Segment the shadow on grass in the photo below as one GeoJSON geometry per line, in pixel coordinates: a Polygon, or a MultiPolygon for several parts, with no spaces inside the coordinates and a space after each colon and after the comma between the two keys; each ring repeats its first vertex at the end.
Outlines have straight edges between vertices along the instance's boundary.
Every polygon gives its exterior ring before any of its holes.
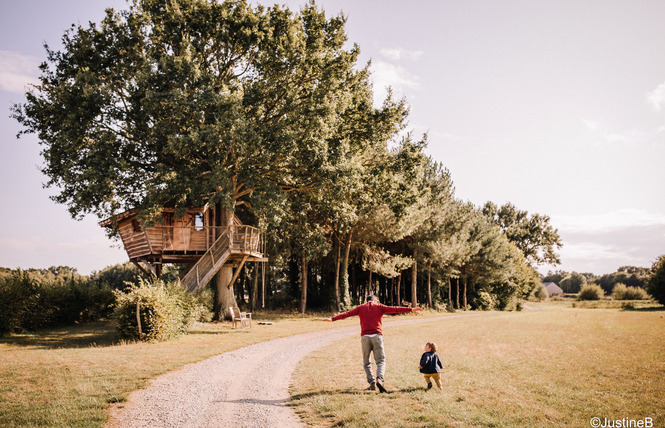
{"type": "Polygon", "coordinates": [[[372,391],[365,389],[353,389],[349,388],[341,390],[329,390],[315,391],[299,394],[292,395],[290,400],[295,401],[306,399],[313,397],[323,397],[337,395],[354,395],[358,396],[371,395],[389,395],[399,393],[409,393],[427,390],[423,387],[412,387],[397,389],[391,389],[388,385],[386,393],[381,393],[378,391],[372,391]]]}
{"type": "Polygon", "coordinates": [[[622,309],[623,311],[636,312],[665,312],[665,306],[660,305],[662,306],[658,306],[636,307],[623,307],[622,309]]]}
{"type": "Polygon", "coordinates": [[[67,348],[106,347],[111,346],[118,343],[116,333],[115,325],[109,321],[99,321],[70,326],[54,328],[42,330],[32,333],[14,334],[0,338],[0,343],[5,344],[46,349],[67,348]]]}
{"type": "MultiPolygon", "coordinates": [[[[30,347],[41,349],[76,348],[101,347],[108,347],[131,342],[123,341],[118,338],[115,323],[107,320],[52,328],[23,333],[11,334],[0,338],[0,344],[30,347]]],[[[251,333],[251,329],[230,329],[219,323],[219,326],[208,329],[195,327],[187,332],[188,335],[226,335],[230,333],[245,334],[251,333]]]]}

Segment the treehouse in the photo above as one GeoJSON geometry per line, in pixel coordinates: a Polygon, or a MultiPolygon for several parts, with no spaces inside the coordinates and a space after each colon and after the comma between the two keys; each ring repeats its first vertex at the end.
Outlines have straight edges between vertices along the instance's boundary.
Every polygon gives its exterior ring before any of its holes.
{"type": "Polygon", "coordinates": [[[163,263],[172,263],[187,264],[187,268],[181,273],[181,283],[189,292],[194,292],[206,285],[223,266],[236,267],[236,273],[231,282],[233,284],[245,262],[268,261],[264,257],[264,242],[258,229],[244,225],[234,213],[231,221],[221,221],[223,213],[206,207],[199,209],[191,209],[181,218],[177,217],[174,209],[164,208],[161,215],[153,225],[144,225],[139,218],[137,210],[130,210],[98,223],[103,227],[116,227],[131,262],[147,274],[149,270],[159,277],[163,263]],[[228,226],[219,226],[223,223],[232,224],[228,226]]]}

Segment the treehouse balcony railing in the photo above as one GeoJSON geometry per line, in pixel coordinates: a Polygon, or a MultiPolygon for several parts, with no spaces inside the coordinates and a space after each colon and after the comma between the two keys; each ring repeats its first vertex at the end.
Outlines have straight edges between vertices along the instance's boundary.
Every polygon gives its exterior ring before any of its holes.
{"type": "Polygon", "coordinates": [[[170,251],[187,253],[204,252],[209,249],[214,242],[221,236],[225,234],[229,234],[229,249],[233,252],[250,254],[264,254],[265,250],[265,241],[262,235],[258,229],[250,226],[242,225],[234,225],[232,226],[157,226],[154,228],[160,236],[155,238],[159,239],[162,251],[170,251]]]}

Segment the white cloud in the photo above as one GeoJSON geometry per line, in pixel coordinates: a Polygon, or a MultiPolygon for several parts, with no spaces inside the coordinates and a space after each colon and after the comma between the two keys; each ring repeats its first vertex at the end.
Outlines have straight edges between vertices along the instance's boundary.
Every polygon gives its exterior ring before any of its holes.
{"type": "Polygon", "coordinates": [[[578,243],[568,243],[564,245],[560,251],[562,259],[568,259],[588,261],[622,260],[629,261],[634,259],[628,252],[619,250],[611,246],[590,242],[580,242],[578,243]]]}
{"type": "Polygon", "coordinates": [[[0,50],[0,90],[9,92],[20,93],[25,92],[26,85],[39,83],[36,78],[40,61],[38,58],[21,54],[16,52],[0,50]]]}
{"type": "Polygon", "coordinates": [[[582,120],[588,129],[592,131],[596,131],[597,130],[599,125],[597,121],[582,119],[582,120]]]}
{"type": "Polygon", "coordinates": [[[385,57],[389,59],[394,61],[405,60],[416,60],[424,53],[421,51],[411,51],[401,48],[384,48],[380,50],[380,54],[385,57]]]}
{"type": "Polygon", "coordinates": [[[418,78],[407,71],[403,67],[382,61],[374,61],[371,66],[372,72],[372,78],[374,85],[375,101],[380,103],[385,99],[387,92],[387,87],[391,87],[398,98],[405,95],[408,90],[419,88],[418,78]]]}
{"type": "Polygon", "coordinates": [[[627,144],[636,144],[644,141],[647,136],[643,131],[633,129],[629,131],[623,133],[619,133],[609,134],[605,135],[605,140],[612,143],[627,144]]]}
{"type": "Polygon", "coordinates": [[[634,227],[665,226],[665,214],[659,213],[653,213],[645,210],[628,208],[616,211],[593,215],[565,216],[551,216],[552,224],[561,231],[570,232],[601,233],[634,227]]]}
{"type": "Polygon", "coordinates": [[[656,111],[661,111],[665,106],[665,83],[661,83],[660,85],[655,88],[652,92],[647,93],[647,99],[649,103],[653,106],[656,111]]]}

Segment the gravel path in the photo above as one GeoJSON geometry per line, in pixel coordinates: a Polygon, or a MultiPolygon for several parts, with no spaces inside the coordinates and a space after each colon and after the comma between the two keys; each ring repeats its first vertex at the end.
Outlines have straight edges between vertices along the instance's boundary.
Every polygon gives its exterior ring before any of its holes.
{"type": "MultiPolygon", "coordinates": [[[[350,335],[359,334],[359,325],[296,335],[260,343],[212,357],[198,363],[190,364],[152,380],[148,386],[130,394],[127,402],[113,408],[107,427],[112,428],[139,427],[290,427],[303,427],[296,413],[285,404],[289,399],[288,390],[293,372],[298,362],[312,351],[350,335]]],[[[388,326],[483,315],[483,312],[435,318],[408,319],[383,323],[388,326]]]]}

